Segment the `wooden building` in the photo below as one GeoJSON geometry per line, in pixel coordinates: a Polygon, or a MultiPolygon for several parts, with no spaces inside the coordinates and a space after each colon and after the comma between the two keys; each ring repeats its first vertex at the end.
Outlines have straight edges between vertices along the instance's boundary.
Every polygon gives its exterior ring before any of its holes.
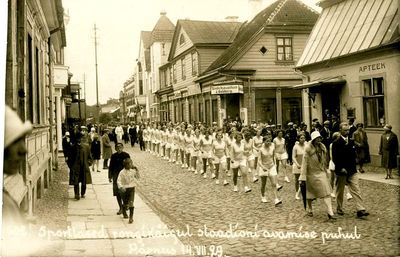
{"type": "Polygon", "coordinates": [[[30,120],[34,128],[32,133],[25,138],[28,152],[20,172],[23,178],[23,186],[12,179],[4,181],[4,185],[17,202],[22,206],[27,207],[28,215],[33,213],[36,200],[42,197],[52,178],[53,171],[57,165],[57,133],[61,133],[61,127],[57,125],[61,114],[61,91],[68,83],[68,72],[64,65],[64,48],[66,44],[64,25],[64,13],[61,0],[50,1],[42,0],[9,0],[8,5],[7,59],[6,74],[6,104],[15,109],[23,120],[30,120]]]}
{"type": "Polygon", "coordinates": [[[380,136],[383,132],[383,126],[387,123],[391,124],[395,133],[400,135],[400,110],[399,92],[400,79],[399,44],[400,43],[398,1],[394,0],[371,1],[367,0],[326,0],[319,3],[323,10],[312,32],[296,68],[303,73],[305,83],[294,86],[293,88],[303,90],[303,115],[308,123],[313,117],[322,120],[328,120],[333,115],[338,116],[341,121],[346,121],[350,118],[354,118],[356,123],[363,123],[369,140],[372,164],[379,165],[380,161],[378,151],[380,136]]]}

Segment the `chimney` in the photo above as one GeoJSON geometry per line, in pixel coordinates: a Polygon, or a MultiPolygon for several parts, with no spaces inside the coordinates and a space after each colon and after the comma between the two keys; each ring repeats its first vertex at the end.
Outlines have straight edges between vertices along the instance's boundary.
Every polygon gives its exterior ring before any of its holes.
{"type": "Polygon", "coordinates": [[[238,18],[240,17],[237,16],[227,16],[226,18],[225,16],[225,21],[228,22],[238,22],[238,18]]]}

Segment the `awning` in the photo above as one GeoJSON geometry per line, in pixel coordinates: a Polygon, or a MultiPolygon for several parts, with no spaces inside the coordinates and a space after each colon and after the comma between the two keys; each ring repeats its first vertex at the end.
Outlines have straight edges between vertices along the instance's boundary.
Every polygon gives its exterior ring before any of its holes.
{"type": "Polygon", "coordinates": [[[120,107],[119,107],[115,109],[110,111],[110,113],[114,113],[118,111],[119,109],[120,111],[120,107]]]}
{"type": "Polygon", "coordinates": [[[295,89],[303,89],[320,86],[338,85],[342,85],[346,83],[346,80],[341,76],[336,76],[338,77],[333,77],[320,79],[310,82],[293,86],[292,88],[295,89]]]}

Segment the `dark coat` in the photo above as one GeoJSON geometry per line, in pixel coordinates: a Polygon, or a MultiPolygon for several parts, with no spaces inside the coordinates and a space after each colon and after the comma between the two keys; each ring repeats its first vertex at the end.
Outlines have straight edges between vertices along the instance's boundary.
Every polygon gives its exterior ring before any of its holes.
{"type": "Polygon", "coordinates": [[[63,137],[62,141],[62,145],[64,156],[67,162],[69,157],[70,157],[73,145],[72,140],[73,139],[69,138],[69,142],[68,143],[67,137],[63,137]]]}
{"type": "Polygon", "coordinates": [[[102,137],[102,147],[103,159],[110,159],[112,154],[112,150],[111,141],[109,137],[109,135],[106,131],[102,137]]]}
{"type": "Polygon", "coordinates": [[[137,134],[138,138],[139,141],[143,141],[143,130],[141,129],[140,128],[137,134]]]}
{"type": "Polygon", "coordinates": [[[120,172],[124,167],[123,166],[123,162],[126,158],[130,158],[129,154],[125,152],[120,152],[122,153],[115,152],[117,153],[112,154],[109,166],[108,178],[113,180],[113,195],[116,196],[120,193],[118,191],[117,180],[118,176],[120,172]]]}
{"type": "Polygon", "coordinates": [[[89,167],[92,163],[92,158],[89,146],[86,144],[75,144],[72,148],[71,155],[69,159],[70,167],[70,176],[69,185],[78,185],[80,181],[83,184],[91,184],[92,180],[89,167]]]}
{"type": "Polygon", "coordinates": [[[327,132],[325,127],[323,127],[322,129],[321,127],[320,134],[322,138],[322,142],[326,148],[327,149],[329,149],[329,147],[331,143],[331,139],[332,133],[328,127],[328,131],[327,132]]]}
{"type": "Polygon", "coordinates": [[[360,131],[356,130],[353,134],[353,139],[355,146],[357,161],[360,163],[369,163],[370,161],[370,155],[369,148],[368,139],[367,135],[365,131],[360,131]]]}
{"type": "Polygon", "coordinates": [[[387,139],[387,135],[385,132],[381,137],[379,149],[379,154],[382,155],[382,167],[390,169],[396,168],[397,166],[397,155],[399,155],[399,145],[397,135],[390,131],[389,135],[389,139],[387,139]]]}
{"type": "Polygon", "coordinates": [[[348,140],[348,144],[341,136],[339,139],[334,142],[333,141],[332,150],[332,159],[335,165],[335,171],[336,175],[341,176],[346,175],[342,173],[342,169],[345,169],[347,172],[347,177],[351,176],[357,172],[356,165],[356,155],[354,145],[354,141],[349,138],[348,140]]]}
{"type": "Polygon", "coordinates": [[[130,136],[136,138],[137,137],[137,133],[136,126],[132,126],[134,127],[130,127],[128,132],[130,136]]]}
{"type": "Polygon", "coordinates": [[[91,150],[92,158],[95,160],[100,160],[101,152],[100,148],[101,146],[101,145],[99,140],[94,140],[93,142],[92,140],[91,146],[91,150]]]}

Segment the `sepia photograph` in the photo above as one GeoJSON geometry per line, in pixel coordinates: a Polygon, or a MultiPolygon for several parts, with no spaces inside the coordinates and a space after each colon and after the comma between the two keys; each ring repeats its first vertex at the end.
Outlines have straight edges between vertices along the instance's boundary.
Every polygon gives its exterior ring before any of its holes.
{"type": "Polygon", "coordinates": [[[0,142],[3,146],[0,167],[3,171],[0,256],[33,257],[265,257],[323,257],[400,256],[400,159],[399,150],[400,120],[400,40],[398,0],[34,0],[8,0],[1,3],[0,110],[0,142]]]}

